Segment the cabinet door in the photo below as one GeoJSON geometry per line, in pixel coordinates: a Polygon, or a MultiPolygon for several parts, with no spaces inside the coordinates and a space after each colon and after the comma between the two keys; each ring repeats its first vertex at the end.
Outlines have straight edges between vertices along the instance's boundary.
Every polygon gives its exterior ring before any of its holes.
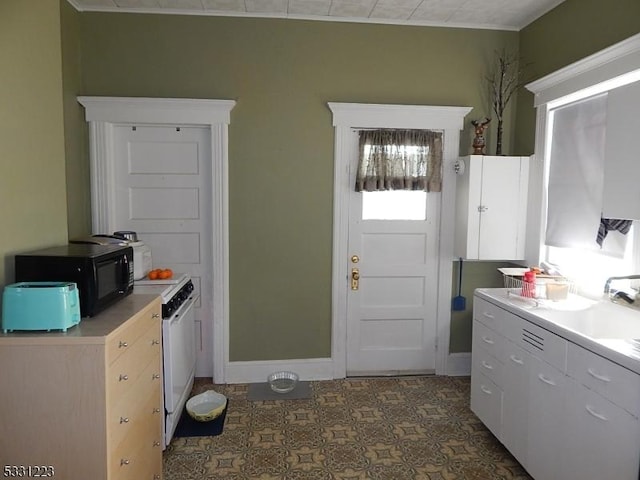
{"type": "Polygon", "coordinates": [[[529,406],[529,364],[531,360],[530,354],[510,341],[505,341],[504,351],[503,382],[503,407],[502,442],[522,465],[527,469],[527,453],[528,443],[527,439],[529,406]]]}
{"type": "Polygon", "coordinates": [[[523,240],[524,232],[522,228],[526,222],[526,179],[523,170],[525,159],[518,157],[502,157],[484,156],[482,164],[481,196],[479,207],[480,222],[479,239],[479,259],[516,259],[523,258],[524,248],[520,248],[520,244],[524,245],[523,240]]]}
{"type": "Polygon", "coordinates": [[[538,480],[555,480],[560,479],[559,470],[565,444],[564,439],[564,424],[566,389],[566,376],[554,367],[534,356],[530,356],[529,393],[527,428],[528,433],[527,458],[527,468],[532,477],[538,480]]]}
{"type": "Polygon", "coordinates": [[[487,377],[478,371],[476,367],[472,363],[471,391],[470,408],[478,417],[487,428],[499,439],[501,435],[501,424],[502,392],[500,388],[487,377]]]}
{"type": "Polygon", "coordinates": [[[640,462],[640,424],[637,418],[572,379],[568,379],[567,384],[568,397],[566,413],[563,419],[566,424],[567,440],[563,448],[563,459],[559,478],[566,480],[603,479],[607,478],[619,480],[637,480],[640,462]]]}

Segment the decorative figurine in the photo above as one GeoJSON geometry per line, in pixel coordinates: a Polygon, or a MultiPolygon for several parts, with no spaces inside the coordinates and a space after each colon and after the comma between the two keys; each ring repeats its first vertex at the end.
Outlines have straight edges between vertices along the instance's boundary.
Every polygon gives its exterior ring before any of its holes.
{"type": "Polygon", "coordinates": [[[474,148],[473,153],[475,155],[483,155],[485,154],[484,150],[486,145],[484,134],[485,129],[491,120],[490,118],[485,117],[484,121],[472,120],[471,123],[475,128],[475,137],[473,141],[472,146],[474,148]]]}

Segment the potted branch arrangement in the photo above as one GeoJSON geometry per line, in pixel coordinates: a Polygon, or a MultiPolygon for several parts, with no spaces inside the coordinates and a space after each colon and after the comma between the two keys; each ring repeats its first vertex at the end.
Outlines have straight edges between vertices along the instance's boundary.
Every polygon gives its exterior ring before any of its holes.
{"type": "Polygon", "coordinates": [[[518,56],[514,53],[510,53],[504,50],[497,52],[493,67],[486,78],[489,87],[489,91],[492,108],[495,114],[497,122],[496,155],[502,155],[502,144],[503,130],[504,112],[512,97],[523,84],[520,80],[522,72],[518,56]]]}

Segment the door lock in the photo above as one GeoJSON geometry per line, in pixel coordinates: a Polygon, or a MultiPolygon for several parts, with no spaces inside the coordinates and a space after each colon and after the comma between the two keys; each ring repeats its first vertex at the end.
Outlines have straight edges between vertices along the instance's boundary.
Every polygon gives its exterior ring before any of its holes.
{"type": "Polygon", "coordinates": [[[359,280],[360,276],[358,268],[352,268],[351,273],[351,289],[355,291],[359,289],[359,280]]]}
{"type": "Polygon", "coordinates": [[[352,264],[353,262],[354,264],[359,262],[359,256],[357,255],[352,255],[351,260],[352,264]]]}

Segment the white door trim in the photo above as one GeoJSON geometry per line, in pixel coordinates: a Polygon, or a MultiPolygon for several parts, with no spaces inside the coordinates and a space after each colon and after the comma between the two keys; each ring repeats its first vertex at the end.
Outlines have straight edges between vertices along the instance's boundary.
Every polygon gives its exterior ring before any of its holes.
{"type": "Polygon", "coordinates": [[[347,259],[348,254],[349,182],[349,163],[352,159],[347,140],[354,128],[399,128],[444,130],[443,159],[443,183],[441,196],[440,226],[438,237],[438,268],[436,374],[446,376],[449,351],[450,325],[450,313],[454,228],[456,178],[453,165],[458,157],[460,131],[463,127],[463,118],[471,111],[471,107],[362,104],[328,102],[333,115],[333,124],[335,128],[334,171],[334,199],[332,281],[332,357],[334,378],[344,378],[346,374],[346,339],[347,297],[346,280],[348,276],[347,259]]]}
{"type": "Polygon", "coordinates": [[[113,159],[115,146],[113,131],[115,125],[137,123],[151,125],[190,125],[210,128],[211,139],[212,239],[212,285],[203,285],[203,288],[209,288],[213,295],[212,311],[213,325],[213,382],[225,383],[226,369],[229,363],[228,348],[229,331],[228,194],[228,127],[231,111],[235,105],[235,101],[227,100],[109,97],[98,97],[80,96],[77,101],[85,107],[85,120],[90,124],[90,152],[92,203],[92,233],[110,233],[114,228],[115,223],[113,218],[115,194],[113,159]]]}

